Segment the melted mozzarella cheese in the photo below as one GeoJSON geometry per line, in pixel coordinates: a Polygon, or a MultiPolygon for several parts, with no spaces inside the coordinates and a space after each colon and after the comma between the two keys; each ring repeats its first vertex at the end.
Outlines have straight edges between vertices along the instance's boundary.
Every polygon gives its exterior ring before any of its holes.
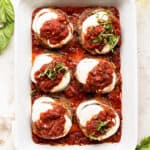
{"type": "Polygon", "coordinates": [[[77,109],[76,113],[79,120],[81,126],[85,127],[87,122],[87,121],[91,120],[93,116],[97,115],[100,111],[103,111],[103,108],[99,106],[99,103],[95,100],[89,100],[91,101],[87,101],[80,104],[77,109]]]}
{"type": "Polygon", "coordinates": [[[33,20],[32,28],[34,32],[37,32],[35,33],[40,34],[40,30],[44,23],[48,21],[53,19],[57,19],[58,18],[58,14],[52,10],[50,9],[42,9],[38,12],[37,12],[33,20]]]}
{"type": "Polygon", "coordinates": [[[52,62],[53,58],[49,56],[51,55],[48,54],[42,54],[38,56],[37,57],[34,62],[31,72],[31,78],[32,82],[36,83],[35,77],[35,73],[39,70],[40,70],[40,69],[44,64],[48,64],[48,63],[52,62]]]}
{"type": "Polygon", "coordinates": [[[115,134],[119,128],[120,124],[120,119],[117,113],[115,113],[116,117],[115,115],[115,119],[113,119],[113,121],[115,125],[110,129],[108,130],[110,131],[106,132],[107,133],[103,135],[97,138],[99,139],[96,139],[100,141],[108,138],[115,134]]]}
{"type": "Polygon", "coordinates": [[[66,88],[69,83],[71,79],[71,75],[69,71],[67,71],[64,75],[62,79],[59,83],[58,85],[54,86],[51,90],[52,93],[61,91],[66,88]]]}
{"type": "MultiPolygon", "coordinates": [[[[33,31],[39,35],[40,35],[40,31],[41,27],[45,24],[44,23],[50,20],[56,19],[58,18],[58,14],[59,12],[54,11],[56,10],[50,9],[41,9],[40,11],[36,13],[35,18],[34,16],[32,27],[33,31]]],[[[47,42],[46,42],[48,46],[52,48],[56,48],[61,46],[65,44],[72,39],[73,35],[72,33],[73,27],[71,23],[69,23],[67,27],[69,31],[69,33],[66,38],[59,42],[60,43],[55,44],[51,44],[49,39],[48,41],[47,39],[47,42]]]]}
{"type": "MultiPolygon", "coordinates": [[[[81,127],[81,129],[85,134],[87,137],[86,130],[86,126],[87,122],[91,120],[94,116],[99,114],[102,111],[104,111],[103,105],[102,107],[99,102],[95,100],[90,100],[85,102],[84,102],[79,105],[76,111],[76,114],[79,121],[79,123],[81,127]]],[[[109,130],[107,133],[98,137],[92,138],[95,140],[101,141],[102,140],[106,139],[110,137],[116,133],[120,125],[120,119],[117,113],[115,112],[116,117],[113,120],[113,121],[115,125],[110,129],[109,130]]]]}
{"type": "MultiPolygon", "coordinates": [[[[40,71],[40,68],[44,65],[52,62],[53,60],[53,58],[48,54],[43,54],[39,55],[35,60],[31,71],[31,78],[32,82],[37,83],[37,81],[35,79],[35,74],[39,69],[40,71]]],[[[50,91],[51,93],[52,91],[52,93],[61,91],[67,87],[71,79],[71,73],[68,71],[67,71],[62,78],[62,80],[57,84],[59,85],[54,86],[50,91]]]]}
{"type": "Polygon", "coordinates": [[[108,93],[112,91],[115,87],[117,78],[116,75],[115,71],[112,76],[113,76],[112,83],[106,87],[101,91],[104,93],[108,93]]]}
{"type": "Polygon", "coordinates": [[[82,60],[81,60],[77,66],[76,70],[76,74],[75,72],[77,78],[80,83],[85,84],[86,84],[86,81],[88,77],[90,71],[97,65],[98,65],[99,61],[95,59],[86,58],[82,60]]]}
{"type": "MultiPolygon", "coordinates": [[[[90,16],[84,21],[83,20],[82,29],[82,42],[84,45],[84,36],[87,32],[87,29],[90,27],[95,27],[99,25],[100,23],[97,21],[100,19],[106,21],[109,19],[108,13],[104,11],[100,11],[90,16]]],[[[97,54],[105,54],[109,52],[112,48],[110,44],[105,44],[107,45],[104,45],[103,49],[100,51],[96,49],[95,50],[97,54]]],[[[119,40],[119,36],[117,41],[118,42],[119,40]]]]}
{"type": "Polygon", "coordinates": [[[48,47],[54,48],[59,47],[66,44],[67,43],[71,40],[73,36],[72,32],[72,28],[73,28],[72,24],[69,24],[68,27],[69,33],[66,38],[59,42],[60,43],[55,44],[51,44],[49,40],[48,39],[47,44],[50,46],[48,47]]]}
{"type": "MultiPolygon", "coordinates": [[[[53,109],[53,105],[51,104],[56,103],[55,100],[49,97],[41,97],[37,99],[34,103],[32,107],[32,121],[35,122],[39,120],[40,118],[40,114],[49,111],[47,110],[51,110],[53,109]]],[[[64,130],[64,134],[56,137],[51,137],[51,139],[57,139],[65,136],[70,131],[72,124],[71,118],[66,114],[64,115],[65,121],[64,130]]]]}
{"type": "Polygon", "coordinates": [[[49,110],[49,109],[53,109],[53,106],[51,105],[54,101],[54,99],[47,97],[43,97],[45,96],[38,98],[34,103],[32,107],[32,121],[34,122],[39,120],[40,118],[40,114],[49,110]]]}
{"type": "Polygon", "coordinates": [[[103,11],[100,11],[90,16],[83,22],[82,27],[82,31],[85,35],[87,33],[87,29],[90,27],[98,26],[99,24],[98,19],[100,19],[106,21],[108,20],[108,14],[107,13],[103,11]]]}
{"type": "MultiPolygon", "coordinates": [[[[84,58],[86,59],[81,60],[77,66],[75,76],[76,74],[76,77],[80,83],[85,84],[86,84],[87,79],[89,74],[92,70],[93,68],[94,70],[94,66],[95,68],[97,64],[98,66],[99,61],[95,59],[88,58],[84,58]]],[[[116,80],[116,74],[114,71],[112,75],[113,77],[112,82],[106,87],[102,90],[102,93],[107,93],[113,90],[115,86],[117,78],[116,80]]]]}

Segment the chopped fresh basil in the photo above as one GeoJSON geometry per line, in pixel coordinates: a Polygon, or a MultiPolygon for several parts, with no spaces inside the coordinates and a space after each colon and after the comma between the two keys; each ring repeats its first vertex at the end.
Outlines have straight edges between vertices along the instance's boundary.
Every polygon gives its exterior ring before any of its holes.
{"type": "Polygon", "coordinates": [[[97,126],[96,130],[99,132],[103,133],[107,132],[108,129],[106,128],[108,124],[110,121],[100,121],[98,125],[97,126]]]}
{"type": "Polygon", "coordinates": [[[137,144],[136,150],[150,150],[150,136],[145,138],[144,138],[138,146],[137,144]]]}
{"type": "Polygon", "coordinates": [[[43,73],[40,74],[39,77],[44,77],[45,76],[49,78],[51,80],[57,79],[56,78],[56,77],[59,73],[63,71],[66,72],[67,70],[64,66],[64,65],[60,63],[60,64],[55,65],[57,66],[52,67],[48,66],[43,73]]]}
{"type": "Polygon", "coordinates": [[[13,33],[14,27],[14,10],[10,0],[0,0],[0,53],[2,52],[4,48],[6,48],[8,44],[13,33]]]}
{"type": "Polygon", "coordinates": [[[99,43],[103,40],[102,39],[101,33],[91,42],[94,43],[99,43]]]}
{"type": "Polygon", "coordinates": [[[111,23],[106,23],[105,25],[104,23],[104,28],[107,30],[111,31],[113,28],[111,23]]]}
{"type": "Polygon", "coordinates": [[[96,138],[93,133],[92,133],[87,136],[92,140],[96,138]]]}
{"type": "Polygon", "coordinates": [[[115,45],[116,45],[119,39],[118,36],[114,35],[112,35],[108,37],[108,42],[112,49],[115,45]]]}
{"type": "MultiPolygon", "coordinates": [[[[92,43],[94,43],[94,44],[103,42],[105,44],[109,44],[113,52],[113,49],[117,43],[119,39],[119,37],[115,35],[114,36],[113,30],[113,26],[111,20],[109,19],[106,21],[101,18],[104,18],[98,15],[100,14],[97,14],[96,17],[101,26],[105,29],[105,30],[98,34],[98,35],[93,41],[92,39],[92,43]]],[[[106,15],[110,15],[107,13],[105,13],[104,16],[106,15]]]]}
{"type": "Polygon", "coordinates": [[[114,48],[112,48],[111,51],[114,55],[115,53],[116,52],[114,48]]]}

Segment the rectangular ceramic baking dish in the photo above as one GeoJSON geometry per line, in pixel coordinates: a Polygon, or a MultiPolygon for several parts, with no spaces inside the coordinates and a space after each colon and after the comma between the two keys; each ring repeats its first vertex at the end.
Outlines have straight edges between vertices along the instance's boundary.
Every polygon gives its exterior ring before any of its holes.
{"type": "Polygon", "coordinates": [[[14,126],[14,139],[16,150],[78,150],[76,149],[85,150],[134,150],[136,145],[137,139],[137,86],[137,59],[136,36],[136,15],[135,4],[134,0],[37,0],[19,0],[17,4],[16,17],[15,35],[16,39],[15,43],[16,47],[15,48],[15,102],[16,118],[14,126]],[[30,81],[31,59],[31,51],[32,53],[31,44],[31,21],[32,11],[36,8],[43,6],[114,6],[118,8],[120,12],[120,16],[122,32],[121,62],[121,69],[123,81],[123,93],[122,98],[123,112],[123,116],[122,137],[119,143],[111,144],[113,143],[104,144],[80,146],[59,146],[41,145],[35,144],[32,140],[31,125],[30,121],[31,111],[30,88],[30,81]]]}

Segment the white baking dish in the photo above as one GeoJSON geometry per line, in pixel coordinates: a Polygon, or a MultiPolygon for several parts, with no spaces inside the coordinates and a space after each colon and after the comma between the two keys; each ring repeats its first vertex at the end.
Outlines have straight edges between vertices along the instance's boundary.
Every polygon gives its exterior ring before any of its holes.
{"type": "Polygon", "coordinates": [[[14,139],[17,150],[73,150],[77,149],[84,150],[95,150],[99,149],[106,150],[134,150],[136,145],[137,137],[137,74],[137,59],[136,36],[136,25],[135,4],[133,0],[37,0],[19,0],[16,12],[16,19],[15,34],[16,38],[15,65],[15,98],[16,106],[15,108],[16,112],[16,116],[14,135],[14,139]],[[122,31],[122,40],[121,55],[122,65],[123,89],[122,101],[123,105],[123,126],[122,137],[120,143],[110,144],[102,144],[86,146],[59,146],[41,145],[35,144],[32,140],[31,134],[30,117],[31,104],[30,95],[30,80],[31,58],[31,32],[30,28],[31,24],[31,18],[32,12],[34,8],[47,5],[52,6],[75,6],[73,5],[82,6],[91,6],[95,5],[104,6],[114,6],[118,8],[120,12],[121,23],[122,31]]]}

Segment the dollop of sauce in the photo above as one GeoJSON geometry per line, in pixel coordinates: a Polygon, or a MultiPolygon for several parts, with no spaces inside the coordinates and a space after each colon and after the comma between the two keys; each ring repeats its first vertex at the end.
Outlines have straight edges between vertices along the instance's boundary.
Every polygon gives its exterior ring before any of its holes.
{"type": "Polygon", "coordinates": [[[65,120],[64,115],[66,111],[65,110],[62,106],[58,105],[56,106],[54,106],[54,108],[40,114],[40,119],[37,121],[33,123],[33,131],[36,135],[45,139],[52,139],[56,137],[58,137],[64,134],[64,132],[65,120]]]}
{"type": "Polygon", "coordinates": [[[98,137],[103,135],[107,133],[105,132],[108,132],[110,128],[111,128],[115,125],[113,121],[112,121],[115,117],[116,116],[112,111],[111,109],[107,109],[103,111],[102,111],[97,115],[93,117],[92,118],[91,120],[87,122],[86,126],[86,130],[87,134],[89,137],[90,138],[92,139],[92,137],[98,137]]]}
{"type": "Polygon", "coordinates": [[[67,18],[65,16],[61,14],[57,19],[50,20],[45,22],[42,27],[41,26],[40,33],[41,37],[46,39],[50,41],[51,44],[56,44],[60,42],[61,41],[66,38],[69,33],[67,18]]]}
{"type": "MultiPolygon", "coordinates": [[[[86,35],[85,33],[84,35],[84,39],[81,40],[84,40],[83,44],[85,48],[92,52],[93,50],[96,51],[102,52],[104,46],[109,45],[110,45],[111,50],[119,41],[118,40],[120,36],[121,32],[120,26],[119,19],[114,16],[110,13],[111,14],[107,13],[107,14],[109,18],[107,21],[103,21],[97,16],[96,16],[98,24],[100,25],[94,26],[89,26],[87,29],[86,35]]],[[[85,13],[84,19],[88,18],[89,16],[88,12],[86,15],[85,13]]]]}
{"type": "Polygon", "coordinates": [[[35,73],[35,79],[37,82],[37,84],[42,91],[46,92],[50,92],[51,89],[55,86],[59,84],[67,70],[64,67],[63,69],[63,64],[61,62],[54,60],[49,64],[46,64],[41,67],[40,70],[35,73]]]}
{"type": "Polygon", "coordinates": [[[98,65],[94,67],[95,68],[91,70],[89,74],[85,85],[84,86],[85,89],[89,92],[94,92],[96,91],[97,93],[101,93],[103,89],[112,83],[113,77],[112,75],[114,71],[114,69],[113,65],[106,61],[100,61],[98,65]]]}

